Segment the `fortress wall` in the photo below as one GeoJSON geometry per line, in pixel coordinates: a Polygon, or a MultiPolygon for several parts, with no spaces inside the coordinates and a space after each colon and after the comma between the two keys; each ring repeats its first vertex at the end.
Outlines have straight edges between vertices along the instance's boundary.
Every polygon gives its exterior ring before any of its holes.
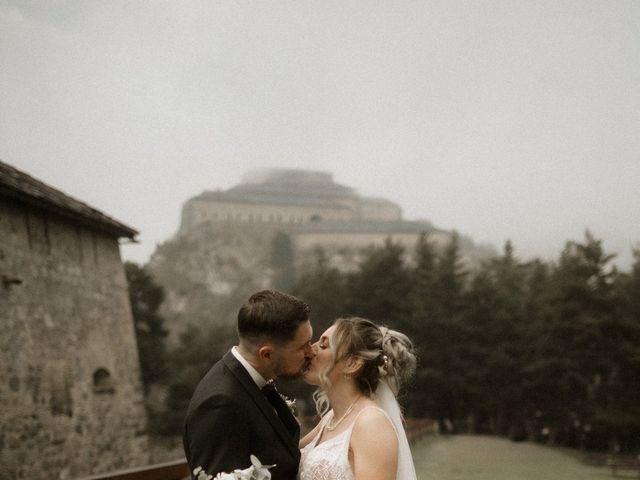
{"type": "MultiPolygon", "coordinates": [[[[315,258],[314,252],[318,247],[322,248],[328,260],[329,265],[341,271],[351,271],[356,269],[365,256],[365,249],[369,247],[382,247],[388,239],[405,247],[405,257],[409,263],[412,259],[414,250],[419,237],[419,233],[368,233],[335,232],[331,233],[296,233],[291,236],[296,254],[296,266],[301,272],[312,266],[315,258]]],[[[451,238],[449,233],[441,232],[434,232],[429,234],[429,239],[437,248],[445,245],[451,238]]]]}
{"type": "Polygon", "coordinates": [[[5,281],[0,283],[0,420],[0,480],[74,478],[148,463],[146,423],[134,330],[129,304],[126,281],[116,238],[0,198],[0,275],[5,281]]]}
{"type": "Polygon", "coordinates": [[[182,228],[190,229],[201,223],[208,222],[224,222],[228,221],[248,223],[300,224],[307,223],[315,216],[319,216],[323,220],[329,220],[346,221],[354,217],[354,212],[348,208],[312,207],[289,205],[279,205],[219,202],[208,200],[199,200],[195,199],[186,203],[182,215],[182,228]]]}
{"type": "Polygon", "coordinates": [[[360,215],[362,219],[378,221],[394,221],[401,220],[401,210],[398,206],[388,203],[383,203],[363,202],[360,208],[360,215]]]}

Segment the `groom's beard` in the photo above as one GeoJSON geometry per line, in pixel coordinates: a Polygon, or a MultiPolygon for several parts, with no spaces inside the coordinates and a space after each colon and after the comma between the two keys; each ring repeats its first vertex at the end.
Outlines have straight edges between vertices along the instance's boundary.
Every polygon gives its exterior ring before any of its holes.
{"type": "Polygon", "coordinates": [[[305,361],[301,367],[297,370],[286,370],[284,365],[282,365],[276,370],[276,374],[277,378],[288,380],[293,380],[301,378],[303,376],[304,372],[309,366],[309,362],[305,361]]]}
{"type": "Polygon", "coordinates": [[[299,370],[294,372],[287,372],[287,371],[279,373],[277,376],[278,378],[288,380],[292,380],[297,379],[302,377],[303,373],[302,369],[299,370]]]}

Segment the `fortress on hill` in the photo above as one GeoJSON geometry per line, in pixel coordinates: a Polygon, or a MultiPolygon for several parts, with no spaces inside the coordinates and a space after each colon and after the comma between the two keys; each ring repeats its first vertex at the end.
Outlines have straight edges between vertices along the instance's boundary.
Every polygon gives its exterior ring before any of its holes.
{"type": "MultiPolygon", "coordinates": [[[[369,248],[382,246],[389,240],[404,247],[406,261],[411,263],[419,236],[425,232],[436,249],[442,248],[452,239],[452,232],[438,229],[427,221],[408,221],[403,219],[400,206],[386,199],[361,196],[352,188],[335,182],[331,173],[288,169],[269,169],[247,173],[239,184],[227,190],[206,191],[186,201],[183,206],[180,227],[173,238],[158,246],[149,263],[149,268],[166,292],[162,313],[170,330],[169,343],[175,343],[188,325],[205,328],[215,322],[228,325],[234,321],[238,306],[253,292],[266,288],[289,289],[301,274],[317,265],[321,258],[324,265],[344,272],[356,270],[369,248]]],[[[460,237],[459,244],[463,263],[473,265],[495,253],[492,248],[476,246],[469,238],[460,237]]]]}
{"type": "Polygon", "coordinates": [[[387,238],[412,250],[420,233],[429,233],[430,239],[436,244],[444,244],[450,237],[450,232],[435,229],[428,221],[403,221],[401,207],[387,199],[361,196],[353,188],[336,183],[331,173],[326,172],[286,169],[265,169],[246,173],[240,184],[225,191],[206,191],[184,203],[179,234],[187,234],[205,223],[216,231],[233,229],[258,230],[263,232],[263,239],[267,239],[270,232],[281,232],[288,236],[293,246],[296,266],[298,270],[309,262],[313,252],[322,247],[331,265],[342,270],[352,269],[360,258],[359,251],[366,247],[382,245],[387,238]]]}
{"type": "Polygon", "coordinates": [[[184,207],[182,217],[182,229],[189,229],[202,222],[229,222],[264,223],[292,225],[301,225],[316,222],[389,222],[401,220],[401,208],[393,202],[379,198],[363,197],[357,194],[354,189],[335,183],[330,173],[313,171],[278,169],[269,169],[250,172],[244,176],[242,183],[226,191],[207,191],[189,200],[184,207]]]}

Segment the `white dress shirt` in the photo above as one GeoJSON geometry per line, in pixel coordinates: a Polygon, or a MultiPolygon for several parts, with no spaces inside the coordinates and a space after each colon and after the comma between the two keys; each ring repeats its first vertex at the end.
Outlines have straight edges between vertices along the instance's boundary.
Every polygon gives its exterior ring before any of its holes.
{"type": "Polygon", "coordinates": [[[241,364],[247,371],[260,390],[265,386],[267,382],[264,378],[240,353],[237,348],[237,346],[233,346],[231,351],[234,356],[241,364]]]}

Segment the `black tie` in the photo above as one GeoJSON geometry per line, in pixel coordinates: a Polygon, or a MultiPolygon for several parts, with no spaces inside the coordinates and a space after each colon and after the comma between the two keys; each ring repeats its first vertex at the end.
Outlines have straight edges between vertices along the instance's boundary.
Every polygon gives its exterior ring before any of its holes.
{"type": "Polygon", "coordinates": [[[268,382],[262,389],[262,391],[275,410],[281,420],[294,437],[299,430],[299,424],[284,400],[280,395],[272,382],[268,382]]]}

